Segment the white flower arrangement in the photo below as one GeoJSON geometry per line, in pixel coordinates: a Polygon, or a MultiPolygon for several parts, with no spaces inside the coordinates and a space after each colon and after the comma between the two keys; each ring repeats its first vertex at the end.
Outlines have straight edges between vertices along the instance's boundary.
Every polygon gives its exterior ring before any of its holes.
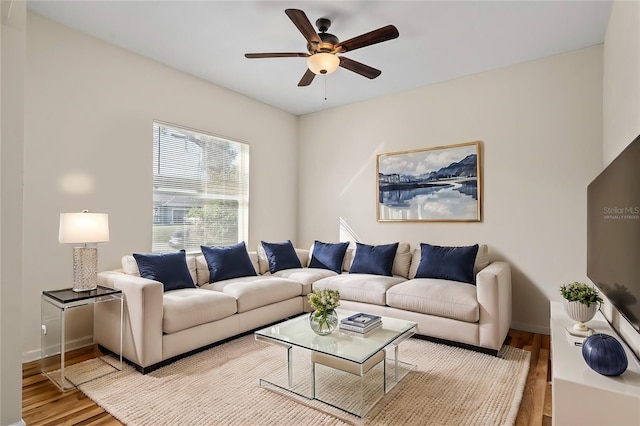
{"type": "Polygon", "coordinates": [[[309,304],[316,310],[312,314],[312,318],[319,326],[321,331],[324,327],[329,328],[328,320],[327,319],[328,315],[338,307],[340,303],[340,293],[336,290],[325,289],[321,290],[316,290],[308,295],[309,304]]]}

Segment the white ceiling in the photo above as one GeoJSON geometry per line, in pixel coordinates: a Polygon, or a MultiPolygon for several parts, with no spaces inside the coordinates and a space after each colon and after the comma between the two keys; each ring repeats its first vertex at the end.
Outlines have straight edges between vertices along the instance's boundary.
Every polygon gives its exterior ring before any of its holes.
{"type": "Polygon", "coordinates": [[[283,110],[298,115],[400,92],[484,71],[603,43],[612,1],[289,1],[26,1],[29,10],[116,45],[283,110]],[[382,76],[371,80],[342,68],[328,76],[317,76],[310,86],[301,88],[296,85],[306,70],[306,59],[299,58],[245,59],[244,52],[306,52],[306,41],[284,12],[287,7],[303,9],[313,25],[321,16],[332,20],[330,31],[342,41],[389,24],[395,25],[401,34],[397,39],[349,52],[345,56],[382,70],[382,76]]]}

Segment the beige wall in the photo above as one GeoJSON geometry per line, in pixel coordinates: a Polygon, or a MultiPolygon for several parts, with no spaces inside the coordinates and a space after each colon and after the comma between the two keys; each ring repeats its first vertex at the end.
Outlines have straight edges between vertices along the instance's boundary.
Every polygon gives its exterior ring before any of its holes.
{"type": "Polygon", "coordinates": [[[22,312],[22,301],[21,297],[23,277],[22,273],[23,255],[22,245],[23,199],[22,183],[23,165],[24,114],[23,109],[24,100],[25,34],[26,12],[25,3],[17,1],[13,3],[2,1],[0,7],[0,185],[0,425],[13,425],[24,424],[21,418],[22,394],[22,371],[21,364],[22,334],[19,325],[22,312]]]}
{"type": "Polygon", "coordinates": [[[399,94],[304,116],[300,120],[298,241],[306,246],[316,239],[331,241],[339,239],[339,220],[344,220],[365,243],[374,244],[405,241],[416,247],[423,242],[441,245],[489,244],[492,258],[509,261],[513,271],[513,315],[515,328],[547,332],[549,325],[549,299],[560,300],[559,285],[570,281],[586,279],[586,186],[601,168],[602,102],[602,45],[475,75],[399,94]],[[376,223],[376,154],[474,141],[483,141],[483,221],[478,223],[376,223]]]}
{"type": "Polygon", "coordinates": [[[603,112],[603,154],[604,166],[608,165],[630,142],[640,134],[640,1],[614,1],[604,43],[603,112]]]}
{"type": "MultiPolygon", "coordinates": [[[[604,44],[603,110],[603,152],[604,166],[608,165],[628,144],[640,134],[640,2],[636,1],[628,2],[614,1],[604,44]]],[[[640,357],[640,334],[632,328],[628,322],[612,309],[610,303],[605,303],[604,308],[605,315],[640,357]]]]}
{"type": "MultiPolygon", "coordinates": [[[[259,240],[296,239],[296,181],[295,176],[297,117],[79,33],[34,14],[28,14],[25,110],[24,249],[25,253],[23,315],[24,351],[39,357],[39,330],[40,294],[41,290],[70,287],[72,275],[72,247],[57,243],[59,213],[86,209],[110,214],[110,242],[99,245],[99,270],[118,267],[120,257],[125,253],[150,251],[151,247],[152,206],[152,119],[158,119],[249,143],[251,151],[250,212],[250,247],[256,247],[259,240]],[[71,188],[63,183],[70,179],[73,184],[71,188]]],[[[91,337],[90,319],[83,315],[71,321],[77,326],[71,332],[73,338],[91,337]]]]}

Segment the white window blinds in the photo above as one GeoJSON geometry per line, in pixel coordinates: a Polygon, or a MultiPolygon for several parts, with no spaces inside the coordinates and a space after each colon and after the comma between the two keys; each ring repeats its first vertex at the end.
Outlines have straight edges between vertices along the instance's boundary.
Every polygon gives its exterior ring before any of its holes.
{"type": "Polygon", "coordinates": [[[152,248],[154,252],[164,252],[185,249],[189,251],[199,250],[201,245],[228,245],[247,240],[248,231],[249,179],[249,145],[160,122],[153,122],[153,241],[152,248]]]}

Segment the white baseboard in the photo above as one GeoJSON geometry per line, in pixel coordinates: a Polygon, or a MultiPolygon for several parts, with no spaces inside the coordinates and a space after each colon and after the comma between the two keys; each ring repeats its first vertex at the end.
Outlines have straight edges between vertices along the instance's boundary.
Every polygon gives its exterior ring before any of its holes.
{"type": "Polygon", "coordinates": [[[510,328],[517,330],[525,331],[539,334],[550,335],[550,326],[545,327],[543,326],[539,326],[525,323],[513,322],[512,323],[510,328]]]}
{"type": "Polygon", "coordinates": [[[21,419],[18,422],[12,423],[8,426],[26,426],[26,424],[23,419],[21,419]]]}
{"type": "MultiPolygon", "coordinates": [[[[82,337],[69,341],[67,341],[66,346],[67,351],[81,348],[92,345],[94,344],[92,335],[82,337]]],[[[41,349],[39,348],[34,350],[28,351],[22,353],[22,363],[26,363],[38,360],[41,358],[41,349]]]]}

